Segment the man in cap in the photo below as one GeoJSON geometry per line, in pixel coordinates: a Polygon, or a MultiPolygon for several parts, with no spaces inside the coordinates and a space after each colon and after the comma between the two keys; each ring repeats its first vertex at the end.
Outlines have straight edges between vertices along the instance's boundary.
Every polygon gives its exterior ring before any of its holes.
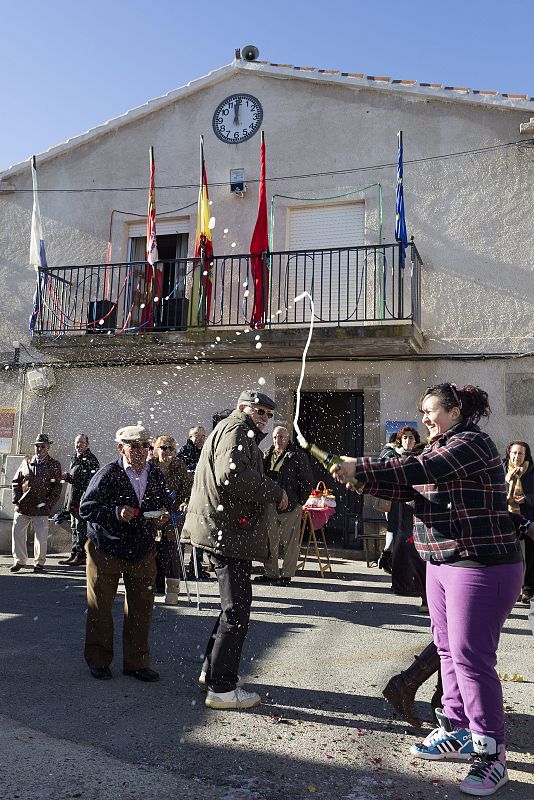
{"type": "Polygon", "coordinates": [[[163,526],[169,517],[165,511],[166,493],[164,477],[158,468],[146,460],[149,443],[149,434],[141,424],[120,428],[115,435],[119,458],[100,469],[91,480],[80,505],[80,516],[88,522],[86,548],[87,562],[87,593],[88,607],[84,656],[94,678],[106,680],[112,677],[110,666],[113,656],[113,626],[112,609],[121,574],[123,576],[126,593],[124,608],[123,649],[123,673],[146,682],[158,681],[160,675],[150,668],[148,636],[151,623],[156,573],[154,526],[163,526]]]}
{"type": "Polygon", "coordinates": [[[49,450],[52,443],[47,434],[40,433],[34,443],[35,455],[24,460],[15,474],[12,484],[12,499],[15,509],[12,531],[12,551],[14,563],[9,571],[16,573],[26,566],[28,558],[27,547],[27,530],[31,521],[34,531],[34,573],[43,573],[47,550],[48,528],[48,518],[61,496],[61,476],[62,472],[60,462],[50,457],[49,450]]]}
{"type": "Polygon", "coordinates": [[[251,573],[253,559],[265,562],[268,552],[267,528],[276,506],[280,511],[287,507],[287,494],[277,483],[264,475],[262,454],[258,445],[265,436],[264,431],[277,404],[262,392],[247,390],[241,393],[236,409],[217,425],[204,444],[196,471],[184,527],[185,534],[190,536],[193,545],[206,551],[215,570],[219,584],[221,603],[221,612],[209,640],[199,681],[201,689],[207,689],[206,706],[218,709],[250,708],[262,702],[259,695],[242,689],[238,672],[242,649],[248,628],[252,596],[251,573]]]}

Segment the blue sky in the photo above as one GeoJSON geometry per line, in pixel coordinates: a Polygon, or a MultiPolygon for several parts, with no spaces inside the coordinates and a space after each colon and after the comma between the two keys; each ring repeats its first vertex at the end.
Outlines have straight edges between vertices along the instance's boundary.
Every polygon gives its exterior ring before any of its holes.
{"type": "Polygon", "coordinates": [[[3,4],[0,55],[0,88],[4,111],[0,134],[0,168],[22,160],[231,61],[235,48],[251,42],[259,47],[262,58],[273,62],[335,69],[474,88],[534,94],[533,44],[534,8],[533,0],[446,0],[438,3],[431,0],[379,1],[374,4],[366,0],[217,0],[92,0],[82,5],[68,0],[17,0],[3,4]]]}

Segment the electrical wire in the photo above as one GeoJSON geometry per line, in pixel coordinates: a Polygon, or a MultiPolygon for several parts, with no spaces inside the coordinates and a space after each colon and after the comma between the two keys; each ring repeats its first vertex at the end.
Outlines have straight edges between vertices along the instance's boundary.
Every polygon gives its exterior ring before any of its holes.
{"type": "MultiPolygon", "coordinates": [[[[518,140],[484,147],[413,159],[404,159],[404,165],[425,163],[493,152],[504,148],[534,145],[534,138],[525,140],[518,140]]],[[[398,162],[388,162],[379,164],[335,170],[310,173],[267,177],[266,181],[271,182],[343,175],[348,175],[360,172],[396,168],[398,162]]],[[[58,188],[45,188],[39,187],[39,193],[63,193],[68,194],[110,192],[125,192],[148,191],[148,186],[138,186],[124,187],[107,187],[73,188],[66,189],[58,188]]],[[[163,185],[155,187],[157,191],[191,189],[199,190],[199,183],[177,185],[163,185]]],[[[210,183],[210,188],[231,186],[230,181],[210,183]]],[[[13,188],[11,193],[33,193],[32,189],[13,188]]],[[[247,179],[247,184],[255,184],[260,182],[260,178],[247,179]]]]}

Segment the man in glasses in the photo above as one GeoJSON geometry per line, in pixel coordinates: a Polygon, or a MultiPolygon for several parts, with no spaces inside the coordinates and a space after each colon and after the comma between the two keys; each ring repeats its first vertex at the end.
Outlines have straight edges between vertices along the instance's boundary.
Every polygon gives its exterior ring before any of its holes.
{"type": "Polygon", "coordinates": [[[14,563],[10,570],[14,574],[27,565],[28,558],[27,547],[27,530],[31,521],[34,531],[34,573],[43,573],[47,550],[48,528],[48,518],[60,498],[62,489],[61,482],[62,471],[60,463],[48,455],[52,442],[46,433],[40,433],[34,443],[35,455],[24,460],[14,476],[12,484],[12,499],[15,509],[12,531],[12,548],[14,563]]]}
{"type": "Polygon", "coordinates": [[[154,526],[161,527],[169,520],[165,509],[166,495],[165,480],[159,469],[147,461],[149,434],[141,424],[120,428],[115,435],[119,458],[98,471],[91,480],[80,505],[80,516],[88,522],[86,550],[87,560],[87,596],[88,606],[84,655],[92,676],[100,680],[111,679],[110,665],[113,658],[113,628],[112,609],[121,575],[123,576],[126,593],[124,608],[123,649],[123,673],[145,682],[153,682],[159,680],[159,674],[150,668],[148,638],[152,615],[156,572],[154,526]]]}
{"type": "Polygon", "coordinates": [[[196,471],[184,527],[185,534],[190,536],[193,545],[206,551],[215,570],[219,584],[221,603],[221,612],[209,640],[199,681],[200,688],[207,691],[206,706],[218,709],[250,708],[262,702],[258,694],[244,690],[238,673],[242,649],[248,628],[252,596],[251,573],[253,560],[266,561],[268,553],[267,529],[276,507],[283,511],[288,505],[287,493],[276,482],[264,475],[262,454],[259,446],[276,404],[271,398],[261,392],[246,390],[240,394],[236,409],[225,419],[221,420],[206,440],[196,471]]]}

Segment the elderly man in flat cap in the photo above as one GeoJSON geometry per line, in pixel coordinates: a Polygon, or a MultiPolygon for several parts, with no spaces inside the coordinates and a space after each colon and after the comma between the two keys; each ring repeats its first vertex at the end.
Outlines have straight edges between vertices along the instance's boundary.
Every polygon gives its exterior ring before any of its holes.
{"type": "Polygon", "coordinates": [[[88,608],[84,656],[93,677],[103,680],[113,677],[110,668],[113,657],[113,628],[112,609],[121,574],[123,576],[126,593],[124,608],[123,647],[123,673],[145,682],[157,681],[160,675],[150,668],[148,640],[152,614],[156,572],[154,526],[163,526],[167,521],[165,480],[159,468],[147,462],[149,434],[140,424],[119,429],[116,435],[118,459],[101,468],[92,478],[80,505],[80,516],[88,522],[86,549],[87,559],[87,592],[88,608]]]}
{"type": "Polygon", "coordinates": [[[35,452],[33,456],[24,460],[15,474],[12,484],[12,499],[15,509],[12,531],[12,551],[14,562],[10,570],[14,574],[27,565],[28,556],[27,549],[27,530],[31,521],[34,531],[34,573],[43,573],[47,552],[48,526],[48,518],[59,500],[62,489],[61,481],[62,473],[60,462],[52,458],[49,454],[50,445],[54,444],[45,433],[40,433],[34,443],[35,452]]]}
{"type": "Polygon", "coordinates": [[[252,560],[266,561],[268,553],[268,526],[276,507],[280,510],[287,508],[287,494],[277,483],[264,475],[262,454],[258,445],[265,436],[264,431],[277,404],[262,392],[248,390],[241,393],[236,409],[216,426],[205,442],[196,471],[183,532],[190,537],[193,545],[206,551],[217,575],[222,609],[209,640],[199,681],[200,688],[207,691],[206,706],[218,709],[250,708],[262,702],[258,694],[244,690],[238,673],[242,649],[248,629],[252,596],[251,575],[252,560]]]}

